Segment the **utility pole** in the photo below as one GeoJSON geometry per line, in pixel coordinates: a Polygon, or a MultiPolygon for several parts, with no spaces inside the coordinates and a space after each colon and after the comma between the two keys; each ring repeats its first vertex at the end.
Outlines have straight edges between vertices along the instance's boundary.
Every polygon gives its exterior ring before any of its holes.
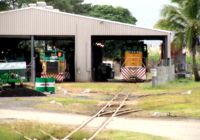
{"type": "Polygon", "coordinates": [[[35,45],[34,36],[31,36],[31,83],[32,81],[34,86],[35,84],[35,57],[34,53],[35,45]]]}

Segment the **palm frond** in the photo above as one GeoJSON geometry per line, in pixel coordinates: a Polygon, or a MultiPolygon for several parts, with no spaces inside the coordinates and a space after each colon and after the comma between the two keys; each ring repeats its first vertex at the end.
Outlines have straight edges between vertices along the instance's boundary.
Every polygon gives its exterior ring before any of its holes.
{"type": "Polygon", "coordinates": [[[185,26],[178,22],[178,19],[176,22],[168,20],[169,19],[162,19],[160,20],[156,23],[154,27],[157,28],[168,30],[177,31],[184,30],[185,28],[185,26]]]}
{"type": "Polygon", "coordinates": [[[164,5],[166,6],[162,9],[161,14],[161,15],[163,18],[172,22],[176,22],[177,25],[178,23],[182,25],[182,26],[186,26],[188,23],[187,19],[185,17],[181,12],[181,9],[176,6],[168,5],[164,5]]]}
{"type": "Polygon", "coordinates": [[[171,0],[172,3],[175,3],[179,5],[180,6],[182,6],[184,4],[184,0],[171,0]]]}
{"type": "Polygon", "coordinates": [[[189,19],[194,20],[192,19],[197,19],[200,13],[200,0],[185,0],[185,5],[183,7],[183,12],[185,16],[189,19]]]}

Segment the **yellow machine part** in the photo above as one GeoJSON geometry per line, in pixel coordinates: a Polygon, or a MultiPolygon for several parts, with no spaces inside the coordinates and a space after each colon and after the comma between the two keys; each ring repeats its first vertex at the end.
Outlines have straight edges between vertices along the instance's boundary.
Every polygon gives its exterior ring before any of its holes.
{"type": "Polygon", "coordinates": [[[142,66],[142,60],[143,56],[142,52],[132,52],[129,51],[125,52],[125,66],[142,66]]]}
{"type": "MultiPolygon", "coordinates": [[[[64,72],[65,72],[66,68],[66,62],[64,61],[59,61],[58,64],[58,71],[59,73],[64,72]]],[[[42,64],[42,68],[43,72],[48,73],[47,70],[47,66],[45,61],[43,61],[42,64]]]]}
{"type": "Polygon", "coordinates": [[[63,60],[62,63],[60,60],[59,65],[59,72],[65,72],[66,68],[66,64],[63,60]]]}
{"type": "Polygon", "coordinates": [[[45,74],[47,69],[46,66],[46,62],[44,61],[42,61],[42,72],[45,72],[45,74]]]}

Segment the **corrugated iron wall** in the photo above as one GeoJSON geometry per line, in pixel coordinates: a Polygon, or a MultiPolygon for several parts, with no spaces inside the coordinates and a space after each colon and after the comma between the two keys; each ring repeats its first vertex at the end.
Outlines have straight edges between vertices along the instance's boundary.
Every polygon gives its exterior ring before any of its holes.
{"type": "MultiPolygon", "coordinates": [[[[162,31],[143,28],[137,27],[131,25],[115,22],[98,19],[70,14],[61,12],[56,12],[49,10],[34,8],[28,8],[22,9],[0,13],[0,35],[15,35],[22,36],[26,35],[28,36],[32,35],[49,36],[75,36],[75,53],[76,81],[91,81],[91,35],[116,35],[121,36],[119,35],[140,36],[170,36],[169,32],[162,31]]],[[[168,55],[170,55],[170,47],[168,47],[168,55]]]]}

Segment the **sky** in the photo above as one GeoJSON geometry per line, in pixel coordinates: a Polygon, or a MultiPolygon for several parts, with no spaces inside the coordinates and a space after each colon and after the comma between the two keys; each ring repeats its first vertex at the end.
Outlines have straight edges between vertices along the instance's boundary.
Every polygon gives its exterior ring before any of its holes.
{"type": "Polygon", "coordinates": [[[164,5],[169,4],[170,4],[170,0],[84,0],[85,3],[99,4],[104,4],[116,6],[120,6],[129,9],[134,17],[138,20],[136,24],[138,26],[142,27],[153,28],[153,27],[155,24],[160,18],[160,12],[164,5]]]}

